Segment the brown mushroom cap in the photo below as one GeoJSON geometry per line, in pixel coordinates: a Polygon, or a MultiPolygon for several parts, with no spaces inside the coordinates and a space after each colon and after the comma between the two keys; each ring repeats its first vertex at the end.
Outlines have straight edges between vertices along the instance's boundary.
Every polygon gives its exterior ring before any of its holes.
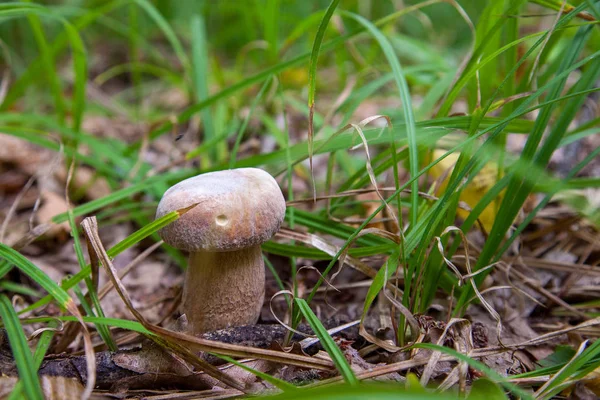
{"type": "Polygon", "coordinates": [[[265,171],[254,168],[242,168],[231,170],[217,171],[196,176],[180,182],[166,191],[157,208],[156,219],[170,212],[186,208],[198,203],[198,205],[158,232],[165,242],[177,248],[188,251],[234,251],[257,245],[267,241],[277,232],[284,218],[286,206],[284,197],[275,179],[265,171]]]}

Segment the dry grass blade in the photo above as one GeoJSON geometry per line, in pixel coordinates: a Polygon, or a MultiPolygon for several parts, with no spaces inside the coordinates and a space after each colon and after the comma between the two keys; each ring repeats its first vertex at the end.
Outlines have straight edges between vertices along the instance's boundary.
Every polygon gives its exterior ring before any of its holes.
{"type": "Polygon", "coordinates": [[[314,151],[313,147],[314,135],[314,117],[315,105],[316,77],[317,63],[321,46],[327,26],[340,0],[332,0],[325,12],[325,13],[319,25],[316,37],[313,43],[313,48],[311,53],[309,69],[308,102],[309,109],[308,130],[308,135],[307,140],[308,144],[309,162],[313,191],[313,195],[316,199],[316,189],[313,170],[313,155],[314,151]]]}
{"type": "MultiPolygon", "coordinates": [[[[443,353],[436,351],[432,355],[423,372],[420,381],[421,385],[425,387],[429,382],[434,372],[434,370],[440,359],[443,353]]],[[[470,324],[470,322],[464,319],[452,318],[446,325],[444,330],[438,339],[437,342],[438,345],[442,346],[451,329],[453,328],[455,324],[470,324]]]]}
{"type": "MultiPolygon", "coordinates": [[[[380,366],[375,367],[369,370],[355,374],[359,380],[365,380],[378,377],[395,372],[404,371],[425,365],[429,362],[429,357],[421,357],[380,366]]],[[[337,377],[332,378],[315,383],[316,384],[307,385],[306,388],[317,387],[326,385],[342,381],[341,377],[337,376],[337,377]]],[[[439,362],[449,361],[453,361],[454,357],[445,355],[439,358],[439,362]]]]}
{"type": "Polygon", "coordinates": [[[346,259],[348,256],[348,252],[350,248],[354,243],[357,239],[368,234],[372,234],[389,240],[398,244],[402,243],[401,242],[401,237],[397,234],[392,233],[382,229],[376,228],[366,228],[357,234],[350,242],[342,252],[339,257],[339,264],[340,266],[337,272],[333,274],[331,280],[333,281],[335,278],[341,271],[346,259]]]}
{"type": "Polygon", "coordinates": [[[389,352],[395,352],[402,351],[409,347],[412,343],[403,347],[397,346],[388,341],[378,338],[367,331],[363,323],[359,324],[359,333],[364,339],[373,344],[389,352]]]}
{"type": "Polygon", "coordinates": [[[289,297],[292,302],[294,299],[294,293],[289,290],[281,290],[272,295],[269,305],[272,317],[282,326],[288,330],[288,331],[301,336],[308,338],[316,338],[316,336],[307,334],[299,331],[293,328],[288,324],[287,324],[277,316],[273,308],[273,301],[276,297],[280,295],[285,295],[289,297]]]}
{"type": "Polygon", "coordinates": [[[446,264],[452,271],[457,277],[459,280],[457,285],[462,286],[464,278],[459,270],[452,261],[446,258],[444,254],[445,254],[445,252],[441,239],[441,237],[437,236],[439,237],[435,237],[435,238],[437,245],[438,250],[442,256],[446,264]]]}
{"type": "MultiPolygon", "coordinates": [[[[371,157],[369,151],[367,141],[361,128],[361,127],[353,123],[352,125],[358,133],[362,140],[364,145],[367,162],[366,163],[366,167],[368,175],[377,195],[381,201],[385,206],[395,225],[394,230],[399,232],[400,230],[398,219],[395,213],[379,190],[377,190],[378,187],[374,171],[372,167],[371,161],[371,157]]],[[[391,124],[388,117],[384,117],[388,122],[388,126],[391,131],[391,124]]]]}
{"type": "MultiPolygon", "coordinates": [[[[212,389],[210,390],[197,391],[175,392],[162,394],[158,395],[144,396],[144,400],[180,400],[203,399],[223,399],[237,397],[243,394],[236,390],[212,389]]],[[[135,396],[135,391],[129,391],[128,393],[135,396]]],[[[146,394],[146,392],[142,392],[142,394],[146,394]]]]}
{"type": "MultiPolygon", "coordinates": [[[[161,340],[167,342],[170,348],[179,352],[185,360],[194,364],[211,376],[238,389],[243,390],[243,385],[224,374],[213,366],[199,359],[191,352],[186,350],[188,346],[197,350],[221,354],[233,357],[258,358],[279,363],[296,365],[301,367],[328,370],[334,366],[330,361],[301,355],[283,353],[277,351],[224,343],[199,338],[179,332],[175,332],[149,323],[144,318],[133,306],[128,293],[119,279],[115,269],[102,244],[98,235],[95,217],[85,218],[82,224],[84,231],[90,238],[90,242],[94,249],[94,253],[98,256],[105,267],[110,278],[119,294],[131,312],[142,325],[151,332],[159,336],[161,340]],[[186,345],[185,349],[182,344],[186,345]]],[[[156,336],[151,339],[157,340],[156,336]]]]}
{"type": "Polygon", "coordinates": [[[24,248],[30,244],[50,230],[56,224],[52,223],[44,223],[34,227],[24,235],[15,242],[11,247],[16,250],[20,250],[24,248]]]}
{"type": "MultiPolygon", "coordinates": [[[[313,234],[296,232],[289,229],[282,228],[277,234],[278,237],[294,240],[310,245],[319,250],[320,250],[333,257],[337,254],[340,248],[328,243],[323,239],[318,236],[313,234]]],[[[374,278],[378,274],[376,270],[364,263],[350,256],[346,256],[343,262],[355,269],[361,272],[370,278],[374,278]]]]}
{"type": "Polygon", "coordinates": [[[521,347],[537,345],[546,342],[564,334],[575,331],[580,330],[591,327],[600,325],[600,317],[593,319],[574,326],[552,332],[539,336],[536,338],[526,341],[519,345],[521,347]]]}
{"type": "Polygon", "coordinates": [[[484,348],[473,349],[468,355],[474,358],[492,356],[503,352],[512,351],[533,346],[538,346],[556,339],[563,335],[570,333],[570,332],[581,331],[588,328],[600,325],[600,317],[589,321],[584,322],[580,324],[551,332],[523,342],[512,344],[506,344],[503,346],[492,346],[484,348]]]}
{"type": "Polygon", "coordinates": [[[450,226],[445,229],[440,235],[440,238],[437,238],[438,245],[438,249],[443,258],[445,263],[456,273],[457,273],[461,280],[465,279],[461,275],[456,267],[449,259],[445,257],[445,252],[440,239],[442,236],[452,232],[457,232],[461,239],[464,245],[465,259],[465,266],[467,270],[467,276],[476,296],[484,307],[496,322],[497,335],[497,339],[500,344],[502,344],[501,338],[502,328],[502,322],[499,314],[484,298],[478,288],[473,278],[473,274],[470,262],[469,251],[469,243],[464,233],[458,227],[450,226]]]}
{"type": "Polygon", "coordinates": [[[21,201],[32,185],[36,179],[35,177],[31,177],[26,183],[20,191],[13,202],[6,215],[0,227],[0,242],[4,242],[5,233],[9,223],[16,211],[21,201]]]}
{"type": "MultiPolygon", "coordinates": [[[[394,229],[399,232],[400,230],[398,219],[394,211],[387,202],[379,190],[374,171],[372,167],[370,154],[367,140],[362,129],[368,124],[378,119],[383,119],[386,121],[387,127],[391,132],[392,126],[391,120],[388,116],[382,115],[374,115],[363,120],[356,124],[349,124],[349,127],[351,127],[357,132],[360,137],[365,150],[367,174],[376,193],[379,198],[385,206],[395,225],[394,229]]],[[[355,146],[356,149],[359,146],[355,146]]]]}
{"type": "MultiPolygon", "coordinates": [[[[298,273],[303,270],[309,270],[313,271],[320,276],[320,277],[326,285],[326,287],[325,291],[326,291],[330,288],[334,289],[335,291],[340,292],[340,290],[338,289],[328,280],[326,278],[316,267],[312,266],[302,266],[297,270],[297,274],[298,273]]],[[[330,279],[333,280],[333,277],[330,279]]]]}
{"type": "MultiPolygon", "coordinates": [[[[474,347],[473,341],[472,326],[470,321],[464,320],[457,325],[454,343],[455,350],[464,354],[469,354],[474,347]]],[[[457,369],[459,376],[459,389],[461,394],[466,393],[467,378],[469,367],[467,363],[463,361],[459,361],[459,364],[456,369],[457,369]]]]}
{"type": "Polygon", "coordinates": [[[522,281],[525,285],[534,290],[554,303],[561,306],[583,319],[588,319],[587,315],[569,304],[543,287],[540,283],[528,277],[528,276],[514,268],[505,267],[501,261],[498,265],[502,267],[506,271],[507,275],[509,272],[522,281]]]}
{"type": "MultiPolygon", "coordinates": [[[[327,333],[331,336],[344,330],[356,325],[360,323],[360,320],[355,320],[333,328],[327,330],[327,333]]],[[[299,342],[303,349],[307,348],[320,341],[319,337],[308,337],[299,342]]]]}
{"type": "MultiPolygon", "coordinates": [[[[451,389],[458,381],[459,385],[459,390],[462,396],[466,391],[467,380],[468,370],[469,372],[468,364],[463,361],[459,360],[458,364],[437,388],[438,391],[442,392],[451,389]]],[[[474,346],[473,343],[472,326],[469,320],[461,320],[457,325],[457,329],[454,329],[455,333],[454,338],[454,347],[459,353],[466,354],[470,354],[474,346]]],[[[452,319],[449,323],[453,321],[452,319]]]]}
{"type": "Polygon", "coordinates": [[[90,236],[86,234],[85,237],[88,251],[90,259],[91,271],[92,281],[93,285],[93,289],[97,291],[98,289],[98,282],[99,276],[98,278],[99,270],[99,257],[92,252],[95,251],[95,248],[91,242],[90,236]]]}
{"type": "MultiPolygon", "coordinates": [[[[556,26],[560,19],[564,11],[565,5],[568,3],[565,1],[563,1],[561,6],[557,13],[554,21],[544,40],[544,42],[541,47],[544,48],[550,40],[551,37],[556,28],[556,26]]],[[[535,59],[529,75],[528,79],[532,86],[530,87],[537,88],[537,84],[534,79],[535,76],[538,71],[538,66],[540,62],[543,52],[539,52],[535,59]]]]}
{"type": "MultiPolygon", "coordinates": [[[[130,311],[142,325],[152,332],[154,326],[148,323],[145,319],[134,307],[128,293],[120,280],[116,271],[99,237],[97,222],[95,217],[87,217],[82,223],[87,242],[90,247],[90,255],[95,258],[97,264],[100,260],[104,266],[109,277],[120,296],[130,311]]],[[[151,337],[151,339],[163,346],[175,351],[187,361],[198,367],[214,378],[232,387],[240,390],[244,390],[244,385],[238,381],[225,374],[215,367],[202,360],[186,349],[161,337],[151,337]]]]}
{"type": "MultiPolygon", "coordinates": [[[[333,245],[328,243],[323,239],[313,234],[296,232],[288,229],[282,228],[277,234],[277,236],[301,242],[312,246],[324,252],[333,257],[338,253],[339,248],[333,245]]],[[[343,252],[338,261],[345,264],[373,279],[377,276],[377,271],[365,263],[353,257],[347,255],[347,252],[343,252]]],[[[364,229],[356,238],[368,233],[378,234],[385,232],[379,236],[398,242],[398,236],[379,229],[364,229]]],[[[414,321],[414,327],[418,328],[418,324],[408,309],[398,303],[401,308],[401,312],[405,314],[410,321],[414,321]]],[[[386,283],[386,286],[389,291],[397,294],[401,292],[399,288],[390,283],[386,283]]],[[[389,349],[394,348],[389,351],[398,351],[399,347],[387,345],[389,349]]],[[[366,331],[364,333],[370,336],[366,331]]],[[[385,348],[386,344],[381,347],[385,348]]]]}
{"type": "Polygon", "coordinates": [[[4,100],[10,84],[10,71],[11,70],[7,69],[2,73],[2,78],[0,82],[0,102],[1,104],[4,100]]]}
{"type": "Polygon", "coordinates": [[[547,381],[534,393],[535,397],[543,399],[548,395],[544,393],[549,386],[562,374],[562,372],[569,368],[573,362],[575,362],[579,356],[583,353],[588,343],[588,340],[584,340],[586,341],[582,342],[577,351],[569,361],[547,381]]]}
{"type": "MultiPolygon", "coordinates": [[[[366,235],[371,234],[387,239],[397,244],[401,243],[403,237],[401,236],[379,228],[366,228],[359,233],[351,240],[349,244],[340,255],[339,259],[340,265],[344,265],[345,260],[348,256],[348,252],[351,245],[353,245],[355,241],[361,237],[366,235]]],[[[339,271],[335,274],[337,274],[341,271],[339,271]]]]}
{"type": "Polygon", "coordinates": [[[334,367],[331,361],[317,358],[294,354],[283,353],[278,351],[243,346],[219,342],[203,339],[177,332],[171,331],[151,324],[148,329],[154,333],[177,340],[197,350],[221,354],[233,357],[252,358],[256,358],[284,364],[289,364],[305,368],[312,368],[322,370],[329,370],[334,367]]]}
{"type": "Polygon", "coordinates": [[[350,76],[344,88],[336,99],[331,106],[329,110],[325,116],[322,124],[321,129],[317,134],[327,126],[331,125],[332,122],[337,110],[351,95],[355,87],[357,80],[355,76],[350,76]]]}
{"type": "Polygon", "coordinates": [[[461,377],[459,376],[461,368],[461,364],[460,364],[455,367],[452,370],[437,388],[438,393],[439,392],[445,392],[446,390],[450,390],[455,384],[461,380],[461,377]]]}
{"type": "Polygon", "coordinates": [[[387,287],[383,292],[387,300],[390,301],[393,306],[396,307],[405,318],[411,329],[414,334],[421,331],[421,327],[419,323],[408,308],[407,308],[399,301],[393,296],[390,290],[387,287]]]}
{"type": "Polygon", "coordinates": [[[89,399],[91,396],[95,386],[96,376],[96,358],[92,342],[90,333],[77,307],[73,301],[69,301],[66,306],[66,309],[77,318],[82,327],[82,333],[84,340],[84,347],[86,356],[87,380],[85,390],[82,396],[82,399],[89,399]]]}
{"type": "MultiPolygon", "coordinates": [[[[124,268],[122,270],[118,277],[122,280],[126,276],[138,265],[144,260],[155,250],[161,246],[164,242],[160,240],[145,250],[137,256],[124,268]]],[[[105,297],[110,291],[114,286],[110,283],[106,283],[98,292],[98,298],[101,299],[105,297]]]]}
{"type": "MultiPolygon", "coordinates": [[[[357,189],[344,191],[336,194],[317,196],[316,201],[325,200],[344,197],[352,196],[360,194],[371,193],[376,191],[385,192],[394,192],[398,189],[394,187],[377,187],[372,189],[369,188],[365,189],[357,189]]],[[[286,202],[286,206],[292,206],[312,202],[315,200],[311,198],[309,199],[300,199],[286,202]]],[[[418,194],[419,196],[429,200],[435,201],[439,200],[439,198],[428,193],[419,191],[418,194]]],[[[405,189],[401,192],[410,194],[412,190],[408,189],[405,189]]]]}
{"type": "MultiPolygon", "coordinates": [[[[72,301],[67,304],[67,309],[77,318],[83,330],[82,332],[84,339],[84,347],[86,356],[87,378],[85,389],[81,397],[84,399],[90,398],[95,387],[96,375],[96,357],[90,333],[77,307],[72,301]]],[[[74,162],[70,165],[69,176],[73,174],[74,162]]],[[[66,190],[67,196],[67,204],[69,204],[68,195],[68,190],[66,190]]],[[[68,181],[67,183],[67,189],[68,187],[68,181]]]]}
{"type": "Polygon", "coordinates": [[[59,332],[63,331],[64,327],[64,322],[61,321],[55,318],[54,322],[56,323],[57,327],[52,327],[50,326],[37,329],[30,334],[28,338],[29,341],[35,338],[44,332],[49,331],[55,332],[59,332]]]}

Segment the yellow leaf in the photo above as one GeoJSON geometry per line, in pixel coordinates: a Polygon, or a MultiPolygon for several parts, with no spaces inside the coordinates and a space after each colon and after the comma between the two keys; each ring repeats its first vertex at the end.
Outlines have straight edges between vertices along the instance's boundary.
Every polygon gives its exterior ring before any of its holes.
{"type": "Polygon", "coordinates": [[[289,88],[293,88],[297,89],[306,86],[308,82],[308,72],[306,68],[289,68],[281,72],[281,79],[284,87],[289,88]]]}
{"type": "MultiPolygon", "coordinates": [[[[496,183],[502,176],[498,174],[498,165],[494,162],[488,162],[466,187],[464,187],[460,195],[460,201],[464,203],[472,210],[482,198],[496,183]]],[[[444,193],[453,169],[459,157],[459,153],[453,153],[429,170],[430,176],[437,180],[442,179],[441,183],[438,183],[438,188],[436,192],[438,196],[444,193]]],[[[480,215],[479,219],[486,231],[490,231],[494,222],[498,205],[504,195],[504,190],[497,198],[486,207],[480,215]]],[[[459,207],[457,214],[464,219],[471,213],[469,211],[459,207]]],[[[440,158],[446,151],[436,149],[433,153],[433,160],[440,158]]]]}

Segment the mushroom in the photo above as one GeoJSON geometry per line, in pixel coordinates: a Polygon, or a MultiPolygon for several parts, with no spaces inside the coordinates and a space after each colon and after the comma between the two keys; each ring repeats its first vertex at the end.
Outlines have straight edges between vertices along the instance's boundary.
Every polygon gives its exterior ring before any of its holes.
{"type": "Polygon", "coordinates": [[[160,230],[159,234],[167,244],[189,252],[189,261],[184,284],[182,307],[188,322],[188,332],[195,334],[236,326],[256,324],[260,313],[264,297],[265,274],[261,248],[261,244],[269,240],[278,230],[284,218],[286,206],[284,197],[275,179],[266,172],[255,168],[242,168],[207,173],[190,178],[178,183],[166,191],[157,208],[156,219],[170,212],[195,206],[177,220],[160,230]]]}

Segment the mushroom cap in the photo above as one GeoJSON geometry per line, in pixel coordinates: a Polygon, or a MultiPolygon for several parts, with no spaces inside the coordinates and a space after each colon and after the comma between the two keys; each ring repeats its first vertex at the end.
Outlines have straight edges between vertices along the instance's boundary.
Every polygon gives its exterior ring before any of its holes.
{"type": "Polygon", "coordinates": [[[218,252],[239,250],[260,244],[269,240],[278,230],[285,216],[286,204],[282,193],[275,179],[265,171],[255,168],[242,168],[207,173],[184,180],[173,186],[165,192],[157,208],[156,219],[171,212],[197,205],[182,215],[179,219],[160,230],[159,234],[165,242],[174,247],[188,251],[213,251],[218,252]]]}

